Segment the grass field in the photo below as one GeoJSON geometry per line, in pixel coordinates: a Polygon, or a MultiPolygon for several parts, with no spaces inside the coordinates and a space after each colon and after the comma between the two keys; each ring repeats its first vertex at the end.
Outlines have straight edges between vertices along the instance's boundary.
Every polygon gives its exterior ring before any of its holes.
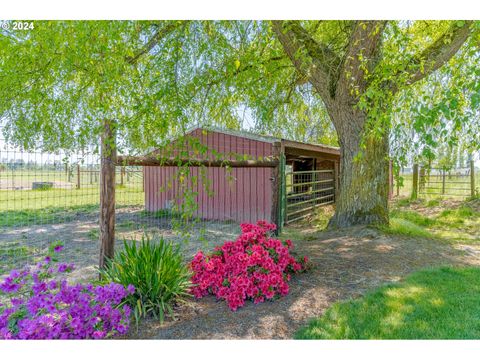
{"type": "MultiPolygon", "coordinates": [[[[86,174],[81,180],[85,181],[78,190],[75,183],[68,183],[72,186],[65,188],[54,188],[46,190],[0,190],[0,227],[20,226],[31,224],[59,223],[68,221],[78,214],[92,214],[98,212],[100,196],[99,185],[94,183],[90,184],[90,175],[86,174]]],[[[116,199],[118,208],[129,206],[144,206],[143,179],[137,175],[124,177],[124,185],[117,184],[116,199]]],[[[12,176],[12,171],[0,172],[0,179],[7,180],[11,183],[22,184],[29,184],[34,181],[57,181],[61,178],[65,179],[64,172],[40,171],[15,171],[12,176]]],[[[120,177],[117,176],[117,183],[120,177]]]]}
{"type": "MultiPolygon", "coordinates": [[[[447,174],[445,184],[445,196],[463,198],[471,196],[470,189],[470,178],[467,176],[448,176],[447,174]]],[[[420,192],[419,197],[432,198],[442,196],[442,181],[441,177],[435,175],[430,177],[430,182],[426,183],[425,190],[420,192]]],[[[412,190],[413,174],[402,174],[403,181],[403,185],[400,189],[399,193],[400,197],[410,197],[412,190]]],[[[480,192],[480,173],[477,171],[475,175],[475,186],[477,193],[480,192]]],[[[394,195],[398,194],[397,193],[396,185],[394,185],[394,195]]]]}
{"type": "Polygon", "coordinates": [[[386,285],[368,294],[360,299],[337,303],[327,310],[323,317],[311,321],[308,325],[297,332],[296,338],[301,339],[476,339],[480,338],[480,299],[478,295],[480,291],[480,268],[464,268],[445,267],[437,269],[425,270],[412,274],[399,284],[386,285]]]}
{"type": "MultiPolygon", "coordinates": [[[[399,283],[385,285],[358,299],[335,303],[322,317],[314,319],[306,326],[299,330],[295,336],[300,339],[480,339],[480,298],[478,294],[480,290],[480,267],[444,267],[435,269],[428,269],[412,274],[399,283]]],[[[430,198],[412,201],[408,197],[393,201],[390,217],[390,225],[379,227],[385,234],[397,237],[396,241],[418,238],[477,253],[480,248],[480,198],[475,198],[466,200],[430,198]]]]}
{"type": "MultiPolygon", "coordinates": [[[[30,186],[33,181],[40,182],[48,181],[69,183],[74,189],[78,183],[78,173],[75,167],[71,172],[66,172],[62,170],[15,170],[4,170],[0,171],[0,191],[2,188],[1,181],[6,182],[7,180],[11,183],[30,186]]],[[[96,187],[99,183],[99,173],[98,169],[90,169],[82,168],[80,172],[80,185],[83,187],[96,187]]],[[[143,177],[141,168],[135,167],[124,171],[123,174],[124,185],[128,184],[141,183],[142,175],[143,177]]],[[[116,173],[117,183],[120,183],[122,178],[122,173],[121,168],[117,167],[116,173]]]]}
{"type": "Polygon", "coordinates": [[[480,242],[480,203],[478,199],[472,199],[461,202],[453,200],[441,200],[437,198],[429,200],[421,199],[414,201],[403,199],[394,203],[390,214],[390,226],[381,228],[384,232],[391,234],[429,238],[451,243],[476,243],[480,242]]]}

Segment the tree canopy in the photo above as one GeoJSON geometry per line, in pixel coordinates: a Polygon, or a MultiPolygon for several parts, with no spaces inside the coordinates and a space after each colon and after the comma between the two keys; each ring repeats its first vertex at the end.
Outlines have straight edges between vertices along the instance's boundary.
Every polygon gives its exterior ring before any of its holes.
{"type": "Polygon", "coordinates": [[[6,126],[4,130],[8,140],[26,148],[39,147],[46,149],[78,149],[97,144],[107,120],[112,127],[111,140],[124,150],[141,152],[160,143],[168,136],[181,133],[191,125],[214,124],[232,128],[247,127],[257,132],[340,145],[342,153],[340,190],[334,224],[340,226],[362,223],[384,223],[388,221],[387,198],[388,159],[391,154],[400,161],[408,156],[433,157],[435,146],[445,142],[455,144],[461,139],[471,148],[478,148],[479,64],[478,50],[480,23],[469,21],[338,21],[36,21],[34,30],[21,32],[0,31],[0,115],[6,126]]]}
{"type": "MultiPolygon", "coordinates": [[[[263,21],[200,21],[182,22],[160,21],[36,21],[34,31],[12,32],[1,30],[0,110],[9,140],[28,148],[41,146],[46,149],[80,148],[97,138],[101,130],[100,118],[109,117],[117,120],[119,138],[131,147],[141,149],[155,145],[164,137],[198,123],[218,124],[234,128],[247,126],[258,132],[272,133],[300,140],[339,144],[322,100],[305,76],[297,71],[279,41],[271,22],[263,21]]],[[[446,41],[463,28],[464,22],[437,21],[377,23],[383,45],[376,58],[375,72],[367,72],[374,65],[365,63],[364,81],[369,85],[358,105],[367,107],[374,97],[386,97],[382,90],[387,82],[395,81],[394,92],[401,91],[393,120],[394,133],[404,133],[408,127],[415,128],[419,139],[429,140],[428,127],[457,136],[459,128],[469,127],[471,136],[475,137],[473,122],[479,101],[477,35],[466,44],[463,50],[440,73],[422,80],[422,84],[406,90],[404,84],[421,78],[438,65],[429,58],[438,53],[435,47],[446,41]],[[438,118],[440,112],[450,119],[456,105],[454,99],[460,92],[462,100],[458,106],[468,110],[456,126],[449,130],[438,118]],[[450,97],[449,107],[444,97],[450,97]]],[[[316,52],[326,73],[334,73],[351,58],[345,53],[357,21],[304,21],[291,23],[292,30],[308,36],[307,40],[316,46],[306,50],[316,52]]],[[[357,82],[351,90],[360,91],[361,82],[357,82]]],[[[329,91],[342,78],[328,84],[329,91]]]]}

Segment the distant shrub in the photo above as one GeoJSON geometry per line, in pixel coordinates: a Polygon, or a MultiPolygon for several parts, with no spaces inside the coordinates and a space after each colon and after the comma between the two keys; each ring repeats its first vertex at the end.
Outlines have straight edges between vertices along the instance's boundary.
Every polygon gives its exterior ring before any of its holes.
{"type": "Polygon", "coordinates": [[[173,315],[173,305],[184,296],[189,295],[191,273],[185,263],[179,247],[156,236],[151,240],[145,233],[138,245],[136,241],[124,242],[124,250],[116,253],[115,257],[107,262],[105,270],[101,270],[102,282],[113,282],[125,285],[132,284],[135,288],[135,292],[124,298],[124,303],[131,306],[137,323],[141,317],[153,316],[163,322],[165,313],[173,315]]]}
{"type": "Polygon", "coordinates": [[[32,190],[43,191],[49,190],[53,189],[54,184],[52,183],[54,182],[33,182],[32,185],[32,190]]]}
{"type": "Polygon", "coordinates": [[[277,227],[273,224],[269,224],[260,220],[257,225],[249,224],[241,224],[242,233],[235,242],[227,241],[220,247],[216,247],[211,254],[205,255],[201,252],[196,254],[191,264],[194,274],[192,278],[193,285],[192,292],[198,299],[210,293],[217,296],[217,298],[226,300],[229,307],[234,311],[243,306],[247,299],[251,299],[256,303],[271,299],[288,294],[289,290],[288,282],[292,274],[306,270],[308,262],[307,256],[297,260],[289,253],[293,248],[291,241],[287,239],[284,243],[277,239],[270,238],[268,233],[277,227]]]}

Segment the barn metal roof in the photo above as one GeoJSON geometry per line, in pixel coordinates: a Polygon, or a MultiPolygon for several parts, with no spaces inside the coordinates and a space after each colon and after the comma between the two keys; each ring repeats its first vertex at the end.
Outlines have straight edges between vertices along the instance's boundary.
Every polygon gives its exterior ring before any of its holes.
{"type": "MultiPolygon", "coordinates": [[[[282,143],[285,147],[303,149],[307,149],[311,151],[323,152],[336,155],[340,155],[340,148],[338,147],[323,144],[309,143],[266,135],[261,135],[245,130],[240,130],[228,129],[207,125],[209,126],[196,126],[188,128],[185,132],[186,135],[198,129],[226,134],[227,135],[236,136],[252,140],[269,143],[282,143]]],[[[147,152],[148,155],[154,152],[159,148],[150,148],[147,152]]],[[[173,141],[177,138],[171,138],[167,141],[173,141]]]]}
{"type": "Polygon", "coordinates": [[[221,133],[228,135],[236,136],[258,141],[270,143],[282,142],[289,147],[293,147],[304,148],[305,146],[314,147],[319,151],[323,151],[331,153],[339,154],[341,148],[322,144],[309,143],[266,135],[262,135],[250,132],[246,130],[242,130],[226,129],[213,126],[195,126],[186,130],[186,135],[198,129],[203,129],[209,131],[221,133]]]}

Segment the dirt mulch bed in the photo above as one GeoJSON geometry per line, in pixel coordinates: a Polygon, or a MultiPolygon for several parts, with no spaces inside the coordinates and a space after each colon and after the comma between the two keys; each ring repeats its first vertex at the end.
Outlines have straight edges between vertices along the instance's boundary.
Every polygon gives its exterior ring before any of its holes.
{"type": "MultiPolygon", "coordinates": [[[[69,276],[69,282],[85,282],[98,278],[97,268],[99,252],[98,214],[85,214],[79,213],[68,222],[49,224],[13,227],[0,229],[0,278],[12,269],[18,269],[24,266],[33,264],[43,259],[49,246],[55,241],[60,240],[64,243],[65,247],[60,257],[61,261],[75,263],[76,268],[69,276]]],[[[151,235],[156,234],[181,245],[186,258],[191,258],[197,251],[213,249],[215,245],[221,244],[226,240],[233,240],[238,236],[239,226],[235,223],[204,221],[194,225],[188,238],[173,230],[170,218],[150,218],[141,216],[130,208],[117,209],[116,244],[116,251],[121,251],[123,247],[123,240],[141,240],[144,230],[151,235]]]]}
{"type": "Polygon", "coordinates": [[[306,240],[294,241],[298,253],[308,255],[316,266],[309,272],[293,277],[289,295],[276,301],[255,305],[251,302],[236,312],[230,311],[224,302],[217,302],[214,297],[189,301],[178,308],[178,319],[168,320],[162,325],[155,321],[144,321],[140,324],[138,334],[133,327],[129,338],[177,339],[285,339],[292,338],[295,331],[313,317],[320,316],[335,301],[357,297],[385,282],[395,282],[410,272],[427,267],[445,265],[480,265],[480,256],[476,253],[456,249],[450,245],[432,240],[386,236],[370,228],[357,227],[346,230],[333,232],[323,232],[307,235],[306,240]]]}

